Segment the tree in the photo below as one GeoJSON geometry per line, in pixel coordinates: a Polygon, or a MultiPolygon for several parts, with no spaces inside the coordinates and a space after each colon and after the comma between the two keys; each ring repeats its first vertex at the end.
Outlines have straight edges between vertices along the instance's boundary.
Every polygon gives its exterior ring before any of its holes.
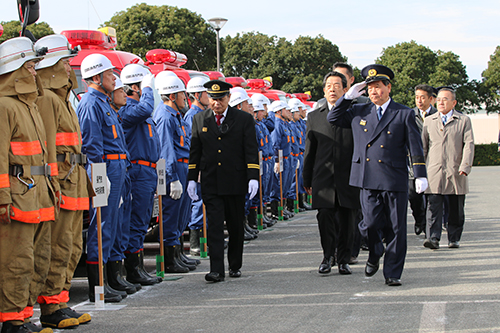
{"type": "Polygon", "coordinates": [[[273,77],[273,88],[280,89],[290,93],[294,93],[308,91],[312,92],[313,99],[323,98],[322,85],[322,80],[325,74],[331,70],[333,63],[346,60],[339,51],[338,47],[320,35],[316,37],[301,36],[293,43],[277,36],[269,36],[259,33],[251,32],[233,37],[227,36],[223,41],[224,48],[223,59],[223,68],[225,76],[242,76],[246,78],[260,78],[269,76],[273,77]]]}
{"type": "Polygon", "coordinates": [[[396,102],[413,107],[415,106],[414,97],[414,87],[419,84],[428,84],[435,87],[444,86],[452,86],[456,91],[458,105],[457,109],[464,111],[474,112],[479,104],[479,100],[476,90],[475,83],[469,82],[465,67],[459,59],[459,56],[451,52],[444,52],[439,50],[436,52],[425,46],[418,44],[414,41],[397,44],[383,49],[382,55],[376,60],[377,63],[382,64],[392,69],[395,73],[395,77],[392,81],[392,97],[396,102]]]}
{"type": "Polygon", "coordinates": [[[216,34],[212,27],[199,15],[187,9],[164,5],[160,6],[153,6],[142,3],[133,6],[124,11],[119,12],[103,25],[113,27],[117,30],[118,49],[133,53],[143,58],[148,51],[154,49],[167,49],[185,54],[188,59],[186,68],[199,69],[203,71],[216,69],[216,34]]]}
{"type": "MultiPolygon", "coordinates": [[[[0,22],[4,29],[2,36],[0,36],[0,43],[2,43],[8,39],[18,37],[21,30],[21,25],[19,21],[12,20],[7,22],[0,22]]],[[[45,22],[41,22],[39,23],[35,23],[27,27],[28,30],[31,31],[35,38],[39,39],[47,35],[54,34],[53,29],[45,22]]]]}
{"type": "Polygon", "coordinates": [[[500,46],[497,46],[494,52],[490,57],[487,69],[482,73],[483,81],[476,84],[478,90],[478,94],[481,100],[485,105],[487,111],[492,112],[499,112],[500,110],[500,46]]]}

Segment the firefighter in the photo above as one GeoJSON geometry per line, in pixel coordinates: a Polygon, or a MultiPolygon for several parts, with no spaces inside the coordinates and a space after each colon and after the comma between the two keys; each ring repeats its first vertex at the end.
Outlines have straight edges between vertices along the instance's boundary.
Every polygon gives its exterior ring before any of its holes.
{"type": "Polygon", "coordinates": [[[37,76],[44,88],[44,95],[37,100],[37,104],[46,129],[49,154],[50,159],[58,162],[51,165],[52,177],[57,181],[61,191],[61,210],[55,222],[51,227],[51,259],[49,274],[38,299],[41,311],[40,320],[43,326],[58,328],[69,328],[90,322],[91,318],[88,313],[78,313],[67,306],[71,281],[81,255],[83,242],[82,237],[83,211],[89,209],[89,180],[85,170],[86,156],[81,153],[81,136],[78,118],[69,101],[71,90],[78,87],[76,77],[69,63],[72,57],[76,56],[77,51],[69,48],[67,39],[62,35],[49,35],[37,41],[35,45],[36,52],[47,47],[47,55],[36,66],[37,76]]]}
{"type": "MultiPolygon", "coordinates": [[[[193,77],[188,83],[186,90],[189,95],[189,98],[191,102],[191,107],[184,116],[184,119],[189,126],[189,136],[191,137],[192,118],[196,114],[207,109],[209,103],[207,90],[203,85],[210,80],[206,77],[193,77]]],[[[200,244],[200,237],[202,237],[203,227],[203,203],[201,195],[197,201],[192,201],[191,210],[188,225],[190,232],[190,254],[193,255],[199,256],[201,251],[200,244]]],[[[198,193],[201,193],[201,184],[197,183],[197,189],[198,193]]]]}
{"type": "MultiPolygon", "coordinates": [[[[300,123],[301,118],[300,114],[303,104],[298,98],[291,98],[288,103],[291,108],[292,114],[292,118],[289,124],[293,133],[292,140],[294,150],[293,154],[294,158],[294,163],[296,166],[297,172],[294,171],[292,176],[293,180],[287,196],[287,205],[290,211],[294,212],[294,200],[300,201],[297,195],[297,187],[300,195],[301,187],[303,192],[302,175],[303,153],[305,147],[305,143],[303,140],[304,132],[300,123]]],[[[298,207],[300,212],[305,211],[305,208],[298,207]]]]}
{"type": "MultiPolygon", "coordinates": [[[[82,135],[82,152],[86,154],[88,159],[87,172],[91,176],[91,168],[93,163],[106,163],[107,181],[110,186],[107,206],[101,208],[102,230],[102,253],[103,263],[105,267],[111,255],[111,251],[116,239],[116,232],[119,227],[119,207],[126,175],[126,170],[129,164],[124,133],[115,111],[111,107],[109,103],[109,94],[114,90],[116,78],[113,74],[113,66],[107,57],[100,54],[92,54],[84,58],[81,65],[82,77],[88,85],[88,92],[83,95],[77,109],[82,135]]],[[[89,286],[89,301],[95,301],[94,288],[98,283],[99,279],[98,272],[98,258],[96,208],[92,207],[89,212],[90,222],[87,239],[87,270],[89,286]]],[[[105,270],[104,294],[105,302],[118,302],[127,295],[124,291],[116,291],[107,284],[106,269],[105,270]]]]}
{"type": "Polygon", "coordinates": [[[185,90],[184,83],[172,72],[165,71],[158,74],[155,81],[155,85],[163,101],[157,108],[154,115],[154,119],[159,134],[161,147],[160,157],[166,159],[166,173],[167,195],[163,196],[163,224],[164,236],[160,235],[160,241],[164,241],[165,249],[165,273],[185,273],[195,269],[197,262],[184,256],[183,242],[180,238],[186,227],[187,221],[191,206],[191,200],[185,192],[187,184],[188,163],[190,144],[190,138],[186,133],[187,124],[182,117],[180,110],[185,106],[185,90]]]}
{"type": "Polygon", "coordinates": [[[132,283],[138,283],[142,285],[151,285],[161,282],[161,278],[149,275],[144,266],[144,239],[148,229],[152,214],[154,199],[157,183],[156,165],[160,155],[160,142],[156,126],[151,116],[154,109],[153,81],[154,77],[145,66],[137,64],[129,64],[122,70],[120,78],[124,85],[124,89],[127,95],[126,105],[121,108],[119,112],[124,130],[132,165],[129,171],[132,187],[131,191],[132,197],[129,240],[125,250],[125,265],[127,273],[127,280],[132,283]]]}
{"type": "MultiPolygon", "coordinates": [[[[278,206],[281,199],[281,190],[284,197],[291,185],[291,175],[292,167],[294,168],[291,163],[291,135],[288,120],[290,117],[290,112],[288,109],[288,105],[284,102],[279,102],[273,109],[275,116],[275,127],[271,135],[273,147],[273,153],[274,165],[273,169],[274,173],[272,178],[271,201],[271,207],[272,215],[276,218],[278,218],[278,206]],[[280,191],[279,158],[279,150],[282,150],[283,158],[283,171],[281,177],[281,189],[280,191]]],[[[283,209],[283,219],[288,220],[291,216],[285,213],[285,209],[283,209]]]]}
{"type": "MultiPolygon", "coordinates": [[[[3,126],[0,136],[0,233],[2,237],[0,244],[0,322],[3,322],[1,333],[20,332],[37,332],[42,330],[28,321],[33,312],[34,295],[30,290],[30,283],[44,281],[48,274],[50,259],[50,221],[54,221],[58,204],[55,199],[61,195],[56,192],[50,181],[50,170],[45,129],[35,102],[38,96],[38,91],[43,94],[42,86],[36,81],[35,64],[41,59],[35,51],[32,42],[27,37],[18,37],[7,40],[0,45],[0,120],[3,126]]],[[[43,332],[53,332],[48,327],[43,332]]]]}
{"type": "MultiPolygon", "coordinates": [[[[123,274],[122,265],[122,259],[129,243],[130,221],[131,212],[132,208],[131,181],[128,169],[132,166],[129,165],[125,174],[125,179],[122,188],[119,209],[119,223],[116,231],[116,235],[106,267],[107,281],[110,287],[116,290],[125,292],[128,294],[133,294],[142,288],[140,283],[133,284],[127,281],[123,274]]],[[[115,112],[120,125],[122,125],[122,119],[118,113],[120,109],[126,105],[127,99],[123,83],[117,75],[113,74],[115,78],[115,85],[114,89],[110,94],[110,105],[115,112]]]]}

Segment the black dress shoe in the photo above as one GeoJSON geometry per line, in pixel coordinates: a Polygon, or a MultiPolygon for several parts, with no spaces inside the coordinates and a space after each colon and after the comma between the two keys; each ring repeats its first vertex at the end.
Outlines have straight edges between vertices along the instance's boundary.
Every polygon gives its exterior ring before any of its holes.
{"type": "Polygon", "coordinates": [[[459,248],[460,246],[458,241],[452,241],[454,242],[449,242],[448,247],[451,248],[459,248]]]}
{"type": "Polygon", "coordinates": [[[205,275],[205,280],[209,282],[220,282],[224,281],[224,276],[216,272],[210,272],[205,275]]]}
{"type": "Polygon", "coordinates": [[[331,258],[324,258],[322,262],[319,267],[318,273],[323,274],[327,274],[331,272],[331,268],[334,264],[333,260],[333,256],[329,257],[331,258]]]}
{"type": "Polygon", "coordinates": [[[241,276],[241,272],[240,270],[232,271],[234,270],[229,270],[229,277],[236,278],[242,277],[241,276]]]}
{"type": "Polygon", "coordinates": [[[420,226],[416,225],[415,224],[414,229],[416,235],[420,235],[424,230],[424,228],[420,226]]]}
{"type": "Polygon", "coordinates": [[[372,263],[368,261],[366,262],[365,271],[365,275],[369,277],[372,276],[378,271],[379,267],[379,259],[376,263],[372,263]]]}
{"type": "Polygon", "coordinates": [[[339,264],[338,266],[339,274],[343,275],[347,275],[352,274],[352,271],[349,265],[350,264],[339,264]]]}
{"type": "Polygon", "coordinates": [[[433,238],[431,239],[426,239],[423,244],[424,247],[432,249],[439,249],[439,241],[437,239],[433,238]]]}
{"type": "Polygon", "coordinates": [[[401,280],[402,279],[394,278],[386,278],[386,279],[385,283],[389,286],[400,286],[402,285],[401,280]]]}
{"type": "Polygon", "coordinates": [[[358,257],[351,256],[349,263],[350,265],[353,264],[357,264],[359,262],[357,258],[358,257]]]}

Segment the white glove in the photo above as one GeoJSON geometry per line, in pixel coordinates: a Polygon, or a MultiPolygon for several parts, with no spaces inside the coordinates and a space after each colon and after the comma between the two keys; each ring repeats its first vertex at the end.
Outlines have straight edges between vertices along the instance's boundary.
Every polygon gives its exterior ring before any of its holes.
{"type": "Polygon", "coordinates": [[[106,178],[106,183],[107,189],[106,187],[107,191],[107,198],[109,198],[111,187],[111,183],[107,175],[106,178]]]}
{"type": "Polygon", "coordinates": [[[151,74],[147,74],[143,79],[141,83],[141,90],[147,87],[153,88],[153,86],[154,76],[151,74]]]}
{"type": "Polygon", "coordinates": [[[190,198],[194,201],[198,201],[199,199],[199,198],[196,192],[197,182],[192,180],[191,179],[188,183],[187,192],[190,198]]]}
{"type": "Polygon", "coordinates": [[[256,194],[259,187],[259,184],[257,180],[253,179],[251,179],[248,184],[248,186],[249,200],[253,199],[253,198],[256,194]]]}
{"type": "Polygon", "coordinates": [[[274,171],[277,175],[280,171],[279,163],[277,161],[274,166],[274,171]]]}
{"type": "Polygon", "coordinates": [[[299,169],[300,167],[300,160],[297,160],[297,164],[296,169],[299,169]]]}
{"type": "Polygon", "coordinates": [[[352,100],[363,95],[364,91],[361,91],[366,87],[366,83],[364,82],[360,82],[362,83],[358,83],[352,86],[344,96],[344,99],[351,100],[352,100]]]}
{"type": "Polygon", "coordinates": [[[177,200],[181,198],[183,192],[182,185],[179,180],[177,180],[175,181],[170,183],[170,197],[175,200],[177,200]]]}
{"type": "Polygon", "coordinates": [[[415,179],[415,189],[418,194],[423,193],[428,187],[428,182],[426,178],[424,177],[420,177],[415,179]]]}

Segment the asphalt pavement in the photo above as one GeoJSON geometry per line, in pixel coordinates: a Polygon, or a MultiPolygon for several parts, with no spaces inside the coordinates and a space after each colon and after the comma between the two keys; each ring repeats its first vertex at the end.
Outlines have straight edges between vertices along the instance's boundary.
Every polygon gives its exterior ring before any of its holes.
{"type": "MultiPolygon", "coordinates": [[[[358,264],[352,265],[353,275],[339,275],[336,266],[328,275],[321,275],[317,272],[322,256],[314,211],[300,213],[290,220],[280,222],[270,229],[259,233],[258,238],[245,245],[242,277],[237,279],[226,277],[226,281],[215,284],[205,282],[204,276],[209,270],[208,260],[203,260],[196,270],[187,274],[166,275],[181,278],[145,288],[121,302],[119,307],[107,305],[105,310],[97,310],[86,300],[87,284],[86,279],[75,279],[71,291],[71,306],[78,311],[90,311],[93,321],[76,329],[81,332],[323,332],[500,332],[500,215],[499,211],[500,167],[474,167],[470,175],[470,193],[466,198],[466,219],[460,249],[448,249],[445,230],[439,250],[430,250],[422,246],[423,236],[413,234],[413,218],[408,214],[408,253],[400,287],[387,287],[381,269],[374,277],[365,277],[364,268],[368,253],[361,250],[358,264]]],[[[155,245],[148,244],[147,263],[150,270],[154,269],[155,245]]],[[[40,314],[35,308],[35,318],[40,314]]]]}

